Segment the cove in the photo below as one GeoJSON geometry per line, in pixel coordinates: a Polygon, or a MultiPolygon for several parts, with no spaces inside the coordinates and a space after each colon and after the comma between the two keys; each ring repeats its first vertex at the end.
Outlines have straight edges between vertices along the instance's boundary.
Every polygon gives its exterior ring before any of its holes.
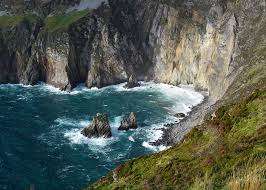
{"type": "Polygon", "coordinates": [[[202,95],[189,86],[176,87],[168,85],[142,82],[140,87],[129,89],[123,88],[124,84],[115,85],[99,89],[90,89],[80,86],[69,92],[64,92],[44,84],[34,86],[12,85],[0,85],[0,158],[0,189],[22,189],[29,188],[32,183],[37,190],[80,189],[95,181],[126,160],[165,149],[163,146],[158,147],[152,146],[148,143],[159,139],[162,133],[161,128],[167,123],[178,122],[174,114],[179,112],[188,113],[192,107],[200,103],[203,99],[202,95]],[[108,113],[113,135],[112,139],[88,139],[81,135],[80,131],[91,122],[93,116],[97,113],[108,113]],[[139,128],[135,130],[124,132],[117,130],[122,119],[128,112],[136,112],[139,128]]]}

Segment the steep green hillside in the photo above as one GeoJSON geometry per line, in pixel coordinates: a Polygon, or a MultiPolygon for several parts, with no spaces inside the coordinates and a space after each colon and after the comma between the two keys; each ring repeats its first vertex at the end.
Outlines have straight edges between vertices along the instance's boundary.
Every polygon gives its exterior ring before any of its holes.
{"type": "Polygon", "coordinates": [[[266,91],[262,89],[258,89],[252,92],[251,95],[238,101],[235,103],[222,106],[202,125],[195,128],[185,137],[181,143],[163,152],[156,154],[142,157],[128,162],[122,165],[95,184],[90,188],[95,189],[193,189],[262,189],[266,187],[265,178],[266,164],[265,160],[266,152],[266,145],[265,141],[266,135],[265,116],[266,104],[265,106],[266,91]]]}

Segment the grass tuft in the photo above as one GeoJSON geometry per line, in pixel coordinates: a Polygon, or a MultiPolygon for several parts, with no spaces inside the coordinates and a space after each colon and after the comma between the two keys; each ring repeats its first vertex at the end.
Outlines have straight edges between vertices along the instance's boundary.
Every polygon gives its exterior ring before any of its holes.
{"type": "Polygon", "coordinates": [[[68,30],[71,24],[77,21],[88,14],[89,14],[90,10],[84,10],[80,11],[74,11],[67,14],[58,15],[52,16],[48,16],[45,20],[45,30],[49,32],[64,31],[68,30]]]}

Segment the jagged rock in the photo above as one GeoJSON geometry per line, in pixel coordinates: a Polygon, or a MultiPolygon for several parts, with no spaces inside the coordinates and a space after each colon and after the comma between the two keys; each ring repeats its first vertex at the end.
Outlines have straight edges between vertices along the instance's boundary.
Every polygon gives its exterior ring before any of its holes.
{"type": "Polygon", "coordinates": [[[140,85],[135,76],[133,75],[131,75],[128,80],[127,85],[126,83],[125,88],[130,88],[139,87],[140,85]]]}
{"type": "Polygon", "coordinates": [[[184,118],[186,115],[183,113],[176,113],[174,116],[178,118],[184,118]]]}
{"type": "Polygon", "coordinates": [[[98,137],[110,138],[112,136],[111,129],[109,123],[108,116],[105,114],[96,113],[98,114],[93,118],[93,122],[87,127],[83,129],[81,133],[85,136],[89,138],[98,137]]]}
{"type": "MultiPolygon", "coordinates": [[[[239,65],[234,63],[235,47],[239,45],[236,39],[237,14],[230,14],[230,5],[227,12],[223,5],[202,0],[198,1],[194,0],[193,9],[183,1],[174,6],[160,1],[142,0],[110,0],[108,4],[103,5],[71,23],[67,29],[55,30],[58,26],[49,31],[42,25],[46,22],[41,18],[26,22],[26,18],[10,27],[11,23],[6,26],[2,23],[0,34],[0,83],[21,83],[30,84],[42,81],[60,88],[65,87],[68,83],[71,89],[84,82],[88,87],[102,87],[123,82],[129,77],[128,88],[138,85],[136,78],[171,84],[192,84],[210,92],[210,96],[215,100],[221,96],[233,80],[239,65]],[[231,68],[232,64],[236,66],[235,70],[231,68]],[[202,7],[200,2],[205,2],[202,7]],[[187,20],[183,18],[192,18],[187,20]]],[[[37,4],[36,9],[49,14],[63,5],[64,8],[79,2],[67,0],[65,1],[44,1],[51,3],[37,4]],[[48,6],[50,11],[45,11],[48,6]]],[[[8,5],[4,0],[3,6],[8,5]]],[[[66,14],[66,19],[70,16],[66,14]]]]}
{"type": "Polygon", "coordinates": [[[126,131],[130,129],[136,129],[137,127],[137,123],[136,114],[133,112],[131,112],[129,116],[124,118],[121,122],[121,124],[119,128],[117,129],[120,130],[126,130],[126,131]]]}

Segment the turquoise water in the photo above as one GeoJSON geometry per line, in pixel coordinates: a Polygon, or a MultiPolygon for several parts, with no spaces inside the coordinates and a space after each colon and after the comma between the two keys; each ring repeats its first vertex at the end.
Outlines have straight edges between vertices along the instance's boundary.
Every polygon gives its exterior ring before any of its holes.
{"type": "Polygon", "coordinates": [[[70,93],[62,92],[57,89],[47,85],[28,86],[18,85],[0,85],[0,189],[16,190],[27,189],[32,185],[38,190],[64,190],[81,189],[113,169],[122,162],[131,158],[161,150],[167,147],[153,147],[147,143],[160,138],[161,133],[160,129],[164,123],[178,121],[172,115],[177,112],[188,112],[190,107],[199,103],[204,98],[200,94],[195,92],[189,87],[180,88],[162,84],[142,83],[141,87],[128,90],[124,89],[122,84],[101,89],[87,89],[81,86],[75,89],[70,93]],[[81,129],[89,124],[96,112],[108,113],[112,129],[113,135],[112,139],[87,139],[80,134],[81,129]],[[131,111],[136,112],[139,126],[137,130],[120,133],[117,129],[123,116],[131,111]]]}

